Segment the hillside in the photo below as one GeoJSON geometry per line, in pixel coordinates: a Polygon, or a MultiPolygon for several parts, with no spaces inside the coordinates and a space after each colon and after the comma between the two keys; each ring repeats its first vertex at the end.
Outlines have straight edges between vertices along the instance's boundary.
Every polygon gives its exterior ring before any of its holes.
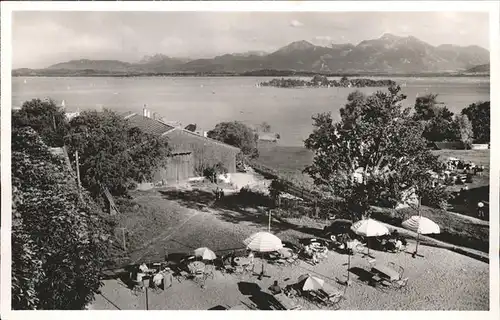
{"type": "Polygon", "coordinates": [[[448,44],[433,46],[412,36],[402,37],[390,34],[385,34],[379,38],[363,41],[356,45],[348,43],[344,44],[333,44],[328,47],[318,46],[304,40],[293,42],[271,53],[252,51],[244,53],[226,54],[212,58],[190,60],[186,58],[174,58],[159,54],[145,57],[137,63],[131,63],[114,60],[90,60],[86,59],[76,60],[56,64],[42,70],[31,70],[21,69],[15,70],[14,75],[26,75],[47,72],[44,70],[64,70],[75,71],[88,70],[118,73],[161,73],[178,72],[201,73],[243,73],[258,70],[291,70],[297,72],[332,73],[381,73],[392,74],[465,72],[476,66],[489,64],[489,50],[476,46],[470,46],[464,47],[448,44]]]}
{"type": "Polygon", "coordinates": [[[490,65],[489,63],[487,64],[478,65],[469,69],[464,72],[466,73],[485,73],[489,74],[490,72],[490,65]]]}

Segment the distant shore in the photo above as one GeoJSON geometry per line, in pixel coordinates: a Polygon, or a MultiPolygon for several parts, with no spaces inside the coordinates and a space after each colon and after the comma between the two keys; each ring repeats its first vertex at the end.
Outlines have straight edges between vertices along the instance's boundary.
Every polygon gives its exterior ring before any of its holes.
{"type": "Polygon", "coordinates": [[[357,72],[329,73],[313,72],[286,70],[260,70],[237,73],[235,72],[139,72],[115,72],[89,69],[83,70],[51,69],[14,69],[12,72],[12,77],[312,77],[316,75],[328,77],[423,77],[489,77],[490,73],[461,73],[457,72],[441,73],[394,73],[372,72],[357,72]]]}

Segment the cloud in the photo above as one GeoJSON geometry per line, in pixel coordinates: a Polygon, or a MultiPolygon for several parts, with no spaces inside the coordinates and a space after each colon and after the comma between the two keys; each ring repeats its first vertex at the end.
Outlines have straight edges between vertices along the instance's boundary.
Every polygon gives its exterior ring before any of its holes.
{"type": "Polygon", "coordinates": [[[294,20],[290,21],[290,26],[293,27],[302,27],[304,24],[301,22],[297,20],[294,20]]]}
{"type": "Polygon", "coordinates": [[[314,39],[318,41],[333,41],[333,38],[329,36],[315,36],[314,39]]]}

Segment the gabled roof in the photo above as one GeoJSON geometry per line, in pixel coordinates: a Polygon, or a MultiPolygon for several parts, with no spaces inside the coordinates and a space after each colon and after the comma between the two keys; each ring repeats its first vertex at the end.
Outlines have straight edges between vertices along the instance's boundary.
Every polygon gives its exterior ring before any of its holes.
{"type": "Polygon", "coordinates": [[[216,144],[232,149],[236,150],[241,151],[241,149],[237,147],[228,144],[208,137],[206,137],[195,132],[190,131],[180,127],[177,127],[164,133],[164,135],[167,135],[172,132],[176,131],[180,131],[190,135],[192,135],[198,138],[209,141],[215,144],[216,144]]]}
{"type": "MultiPolygon", "coordinates": [[[[236,150],[240,150],[240,148],[224,143],[220,141],[203,136],[191,131],[178,127],[171,126],[159,120],[154,119],[147,117],[141,115],[136,113],[130,113],[132,114],[127,114],[123,117],[134,127],[137,127],[144,132],[152,134],[158,136],[162,136],[166,135],[171,132],[178,131],[184,132],[197,137],[228,148],[236,150]]],[[[183,150],[184,153],[189,151],[183,150]]]]}
{"type": "Polygon", "coordinates": [[[140,129],[144,132],[155,135],[160,136],[169,131],[175,128],[160,121],[153,119],[134,113],[126,116],[125,117],[133,127],[136,127],[140,129]]]}

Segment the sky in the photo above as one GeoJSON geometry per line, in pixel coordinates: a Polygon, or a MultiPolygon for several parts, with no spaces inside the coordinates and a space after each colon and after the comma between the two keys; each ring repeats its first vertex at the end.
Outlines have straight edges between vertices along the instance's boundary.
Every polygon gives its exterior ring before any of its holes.
{"type": "Polygon", "coordinates": [[[12,44],[13,68],[44,68],[56,63],[76,59],[113,59],[131,62],[139,61],[143,56],[159,53],[173,57],[206,58],[228,53],[237,53],[257,50],[271,52],[294,41],[305,40],[318,45],[328,45],[332,43],[358,43],[364,40],[377,38],[386,32],[401,36],[412,35],[432,45],[451,44],[464,46],[476,44],[489,50],[489,28],[488,13],[468,12],[283,12],[74,12],[24,12],[13,12],[12,44]]]}

